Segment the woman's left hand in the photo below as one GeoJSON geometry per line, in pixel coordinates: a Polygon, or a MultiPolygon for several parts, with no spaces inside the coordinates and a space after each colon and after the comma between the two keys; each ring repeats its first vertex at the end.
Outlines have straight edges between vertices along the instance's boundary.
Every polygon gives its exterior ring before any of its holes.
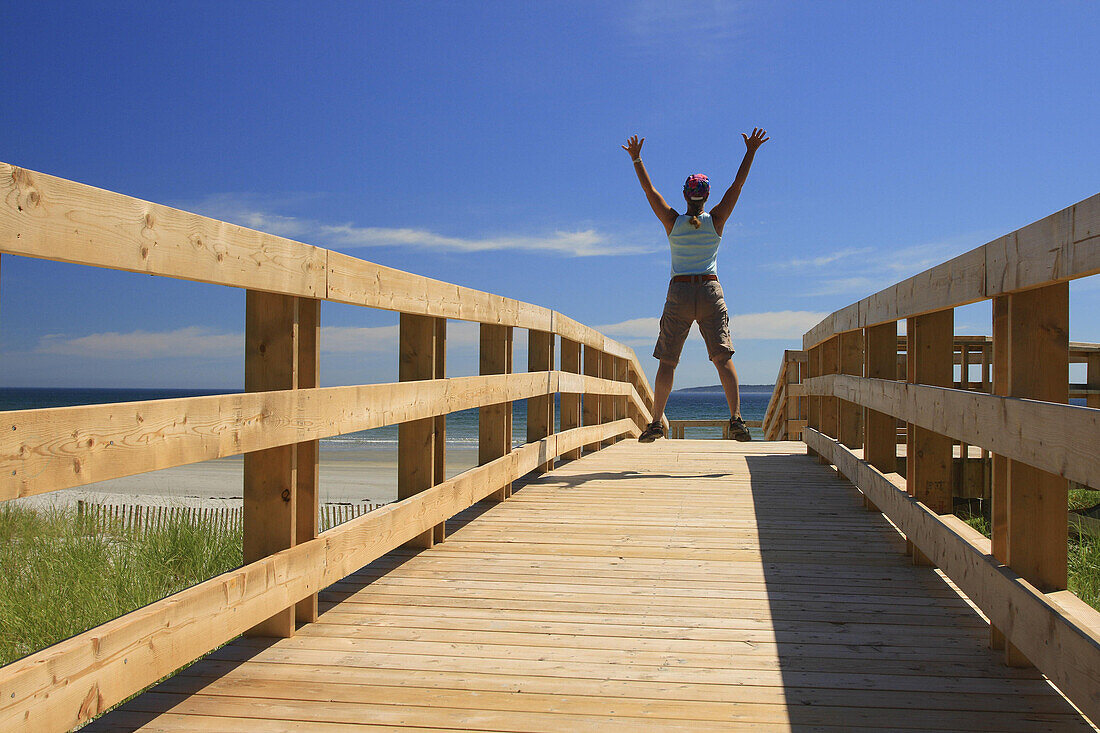
{"type": "Polygon", "coordinates": [[[645,138],[639,139],[638,135],[633,135],[628,140],[626,145],[622,145],[621,147],[628,152],[632,160],[637,160],[640,156],[640,151],[645,138]]]}

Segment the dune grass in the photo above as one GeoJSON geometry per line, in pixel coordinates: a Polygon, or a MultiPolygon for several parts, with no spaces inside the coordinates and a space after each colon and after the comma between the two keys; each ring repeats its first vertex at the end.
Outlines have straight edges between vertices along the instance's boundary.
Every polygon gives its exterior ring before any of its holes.
{"type": "MultiPolygon", "coordinates": [[[[1071,527],[1068,539],[1068,586],[1071,591],[1094,608],[1100,611],[1100,538],[1077,533],[1071,527]]],[[[990,520],[980,513],[971,514],[960,513],[959,517],[986,536],[990,537],[990,520]]],[[[1088,491],[1093,494],[1099,492],[1088,491]]]]}
{"type": "Polygon", "coordinates": [[[0,507],[0,588],[0,664],[7,663],[221,573],[242,565],[241,530],[229,530],[210,524],[190,522],[182,518],[167,522],[163,527],[135,532],[93,527],[91,521],[70,510],[39,511],[5,505],[0,507]]]}

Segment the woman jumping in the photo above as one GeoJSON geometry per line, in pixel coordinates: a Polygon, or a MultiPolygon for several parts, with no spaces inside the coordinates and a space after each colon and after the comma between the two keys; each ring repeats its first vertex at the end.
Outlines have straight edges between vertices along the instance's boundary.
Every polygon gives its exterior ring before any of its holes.
{"type": "Polygon", "coordinates": [[[687,208],[685,215],[679,215],[655,189],[640,158],[640,151],[645,139],[634,134],[623,147],[632,158],[640,183],[655,214],[664,225],[671,249],[671,279],[660,324],[660,332],[653,355],[660,363],[655,381],[653,421],[640,435],[639,442],[649,443],[665,435],[662,418],[673,383],[674,373],[686,338],[693,322],[698,322],[710,359],[717,368],[730,412],[730,436],[739,441],[751,441],[750,433],[741,416],[738,379],[731,357],[734,352],[729,329],[727,309],[717,275],[716,257],[724,226],[731,215],[746,179],[757,149],[768,140],[765,130],[754,128],[751,136],[742,133],[747,150],[734,181],[716,207],[706,214],[702,209],[709,195],[710,185],[706,175],[692,174],[685,183],[684,192],[687,208]]]}

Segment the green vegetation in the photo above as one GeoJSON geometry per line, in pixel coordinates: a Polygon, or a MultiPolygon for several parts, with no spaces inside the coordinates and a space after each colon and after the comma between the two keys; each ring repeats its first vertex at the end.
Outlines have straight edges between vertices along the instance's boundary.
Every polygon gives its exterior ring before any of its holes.
{"type": "Polygon", "coordinates": [[[74,511],[55,510],[42,512],[7,505],[0,507],[0,574],[5,580],[0,586],[0,664],[5,664],[209,578],[242,565],[241,532],[178,518],[154,529],[136,532],[95,528],[87,517],[78,517],[74,511]]]}
{"type": "Polygon", "coordinates": [[[1074,511],[1089,509],[1100,504],[1100,490],[1094,490],[1082,487],[1071,488],[1069,492],[1069,510],[1074,511]]]}
{"type": "MultiPolygon", "coordinates": [[[[1079,534],[1070,528],[1068,543],[1068,588],[1084,601],[1100,611],[1100,538],[1079,534]]],[[[990,523],[988,518],[981,514],[968,514],[960,512],[959,517],[986,536],[990,537],[990,523]]],[[[1100,492],[1081,490],[1089,494],[1096,494],[1100,492]]]]}

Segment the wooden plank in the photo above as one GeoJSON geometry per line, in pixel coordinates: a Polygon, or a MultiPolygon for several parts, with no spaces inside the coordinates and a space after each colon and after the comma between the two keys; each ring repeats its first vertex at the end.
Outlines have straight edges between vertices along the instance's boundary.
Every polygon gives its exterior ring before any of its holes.
{"type": "MultiPolygon", "coordinates": [[[[316,439],[296,443],[296,494],[295,545],[317,538],[319,529],[319,443],[316,439]]],[[[314,389],[319,387],[320,335],[320,300],[300,298],[298,304],[297,387],[301,389],[314,389]]],[[[297,603],[294,610],[297,623],[310,623],[318,620],[317,594],[311,594],[297,603]]]]}
{"type": "Polygon", "coordinates": [[[620,431],[637,436],[638,428],[627,419],[615,423],[579,428],[551,436],[435,486],[419,494],[368,513],[321,534],[319,538],[282,551],[202,583],[50,647],[0,669],[0,729],[69,730],[267,618],[407,542],[546,461],[547,457],[620,431]]]}
{"type": "MultiPolygon", "coordinates": [[[[435,476],[436,460],[436,417],[399,423],[398,446],[398,476],[397,499],[405,499],[429,488],[443,478],[435,476]]],[[[434,380],[436,373],[437,319],[433,317],[401,313],[399,329],[399,378],[404,381],[434,380]]],[[[432,547],[443,528],[432,528],[413,541],[417,547],[432,547]]]]}
{"type": "MultiPolygon", "coordinates": [[[[1044,218],[865,298],[858,302],[859,326],[866,327],[957,307],[989,298],[1089,276],[1100,273],[1100,249],[1096,242],[1097,223],[1100,219],[1100,193],[1044,218]]],[[[803,339],[803,348],[808,349],[849,328],[850,323],[837,324],[839,311],[828,316],[806,333],[803,339]]]]}
{"type": "Polygon", "coordinates": [[[633,350],[582,324],[546,308],[396,270],[317,247],[0,162],[0,252],[311,298],[318,298],[421,315],[477,321],[550,331],[556,322],[576,340],[630,361],[642,375],[633,350]],[[329,272],[330,257],[335,269],[329,272]]]}
{"type": "MultiPolygon", "coordinates": [[[[560,421],[560,428],[562,432],[581,426],[581,395],[576,393],[568,393],[562,389],[560,399],[561,412],[560,421]]],[[[561,338],[561,372],[580,374],[581,370],[581,346],[579,342],[563,338],[561,338]]],[[[577,450],[567,452],[562,455],[562,460],[574,460],[581,457],[581,452],[577,450]]]]}
{"type": "MultiPolygon", "coordinates": [[[[453,378],[445,380],[280,391],[4,412],[4,430],[0,431],[0,500],[33,495],[129,475],[389,425],[544,394],[547,387],[545,378],[519,374],[453,378]]],[[[557,372],[551,378],[555,391],[564,379],[563,392],[572,389],[624,391],[640,412],[649,417],[632,386],[557,372]]]]}
{"type": "MultiPolygon", "coordinates": [[[[1044,592],[1063,590],[1067,587],[1067,526],[1064,509],[1068,499],[1067,479],[1012,459],[1007,461],[1005,554],[1007,566],[1044,592]]],[[[1069,287],[1067,282],[1010,295],[1008,302],[1008,391],[1010,396],[1063,404],[1068,402],[1069,287]]],[[[1015,665],[1027,663],[1026,655],[1010,642],[1006,646],[1006,662],[1015,665]]]]}
{"type": "MultiPolygon", "coordinates": [[[[527,402],[527,442],[533,442],[546,437],[554,432],[554,402],[552,394],[544,396],[529,398],[527,402]]],[[[553,372],[554,338],[552,333],[530,330],[528,334],[528,372],[553,372]]],[[[535,470],[540,473],[553,469],[553,465],[545,465],[535,470]]]]}
{"type": "Polygon", "coordinates": [[[832,440],[816,431],[808,430],[805,435],[808,444],[824,455],[886,514],[897,527],[978,606],[1021,652],[1091,719],[1100,718],[1100,641],[1100,612],[1083,605],[1060,604],[1058,594],[1045,594],[991,556],[989,541],[953,515],[938,515],[906,494],[900,477],[881,473],[832,440]]]}
{"type": "Polygon", "coordinates": [[[328,252],[328,300],[414,314],[480,322],[484,324],[516,327],[554,333],[638,364],[633,350],[608,338],[599,332],[563,315],[542,307],[385,267],[336,252],[328,252]]]}
{"type": "Polygon", "coordinates": [[[245,228],[0,162],[0,251],[6,253],[292,295],[317,298],[326,296],[326,250],[245,228]]]}
{"type": "Polygon", "coordinates": [[[840,375],[812,378],[805,382],[806,389],[815,394],[834,394],[879,411],[887,411],[903,420],[1044,470],[1087,485],[1095,485],[1100,475],[1100,458],[1094,448],[1100,441],[1100,416],[1088,408],[997,396],[959,390],[840,375]],[[1029,430],[1020,432],[1019,425],[1029,425],[1029,430]]]}
{"type": "MultiPolygon", "coordinates": [[[[583,406],[582,415],[583,425],[587,426],[596,425],[602,422],[601,415],[602,402],[598,394],[586,393],[583,396],[583,406]]],[[[590,377],[602,377],[601,371],[602,359],[600,351],[586,345],[583,350],[583,373],[590,377]]],[[[594,443],[583,447],[585,451],[595,451],[600,449],[600,444],[594,443]]]]}
{"type": "MultiPolygon", "coordinates": [[[[297,534],[297,453],[295,443],[244,454],[243,483],[243,557],[245,565],[295,545],[297,534]]],[[[250,392],[298,389],[299,323],[299,302],[296,297],[249,290],[246,297],[245,360],[245,389],[250,392]]],[[[288,606],[245,633],[258,636],[290,637],[295,629],[295,608],[288,606]]]]}
{"type": "MultiPolygon", "coordinates": [[[[512,438],[511,401],[505,401],[479,408],[479,465],[484,465],[509,453],[512,449],[512,438]]],[[[512,327],[493,325],[482,323],[480,334],[480,374],[511,374],[513,366],[512,339],[512,327]]],[[[511,483],[500,488],[495,498],[502,501],[511,494],[511,483]]]]}

